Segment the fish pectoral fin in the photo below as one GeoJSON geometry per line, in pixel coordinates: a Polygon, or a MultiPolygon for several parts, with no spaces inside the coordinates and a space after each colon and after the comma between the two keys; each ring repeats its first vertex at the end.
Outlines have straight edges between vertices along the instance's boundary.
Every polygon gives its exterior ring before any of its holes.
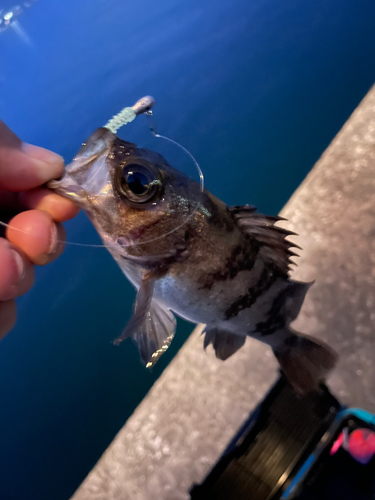
{"type": "Polygon", "coordinates": [[[204,349],[206,349],[209,344],[212,344],[215,351],[216,357],[224,361],[233,354],[244,345],[247,336],[242,336],[238,335],[216,328],[207,329],[207,327],[203,333],[205,333],[204,344],[204,349]]]}
{"type": "Polygon", "coordinates": [[[260,245],[262,254],[266,260],[273,263],[283,274],[287,275],[291,264],[295,264],[289,259],[294,256],[299,256],[290,248],[301,248],[297,245],[285,239],[288,237],[296,234],[275,225],[275,223],[285,219],[278,216],[267,216],[256,212],[256,208],[252,206],[246,205],[244,206],[227,207],[229,211],[239,228],[247,235],[254,240],[260,245]]]}
{"type": "Polygon", "coordinates": [[[141,358],[148,369],[154,366],[164,352],[168,349],[175,334],[176,324],[176,319],[171,311],[160,306],[156,301],[152,301],[151,305],[142,322],[138,326],[128,333],[137,343],[141,358]]]}
{"type": "Polygon", "coordinates": [[[121,335],[112,342],[116,345],[119,345],[124,339],[134,336],[134,332],[137,332],[143,325],[146,319],[151,306],[155,281],[155,279],[152,275],[152,273],[146,273],[141,282],[135,301],[133,315],[121,335]]]}
{"type": "Polygon", "coordinates": [[[113,343],[118,346],[123,340],[130,337],[134,339],[138,346],[141,358],[147,368],[154,366],[161,356],[168,348],[174,336],[176,327],[176,319],[171,311],[161,306],[157,301],[152,299],[152,297],[155,279],[147,275],[142,281],[141,285],[138,291],[134,308],[134,313],[125,329],[122,333],[113,343]]]}

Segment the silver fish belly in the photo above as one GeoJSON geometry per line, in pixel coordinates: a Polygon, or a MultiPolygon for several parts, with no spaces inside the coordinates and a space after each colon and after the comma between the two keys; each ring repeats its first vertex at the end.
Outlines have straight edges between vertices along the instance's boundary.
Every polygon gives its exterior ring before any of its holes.
{"type": "Polygon", "coordinates": [[[314,389],[336,362],[336,355],[332,349],[321,341],[300,334],[290,329],[290,324],[298,315],[310,284],[289,279],[290,257],[294,255],[292,243],[286,239],[291,233],[274,225],[280,218],[258,214],[252,206],[229,207],[205,190],[202,194],[197,184],[172,167],[158,154],[122,140],[106,129],[98,129],[87,141],[71,164],[67,166],[65,177],[50,184],[57,192],[71,199],[84,209],[110,252],[137,291],[133,315],[123,332],[116,340],[117,345],[129,336],[137,342],[142,360],[148,366],[153,366],[170,344],[174,336],[176,325],[174,313],[194,323],[206,323],[204,346],[212,345],[218,358],[224,360],[236,352],[244,343],[248,335],[271,346],[283,372],[295,390],[302,394],[314,389]]]}

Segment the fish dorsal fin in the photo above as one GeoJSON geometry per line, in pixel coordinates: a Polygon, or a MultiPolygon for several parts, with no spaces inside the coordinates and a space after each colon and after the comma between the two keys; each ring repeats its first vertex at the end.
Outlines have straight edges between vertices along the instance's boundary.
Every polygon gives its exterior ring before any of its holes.
{"type": "Polygon", "coordinates": [[[293,256],[299,256],[290,248],[301,248],[294,244],[286,239],[287,236],[291,236],[297,234],[280,227],[275,226],[275,222],[286,219],[278,216],[267,216],[256,212],[255,206],[246,205],[242,206],[228,207],[229,211],[240,229],[248,236],[260,245],[262,257],[273,263],[281,273],[288,275],[291,264],[295,264],[289,259],[293,256]]]}

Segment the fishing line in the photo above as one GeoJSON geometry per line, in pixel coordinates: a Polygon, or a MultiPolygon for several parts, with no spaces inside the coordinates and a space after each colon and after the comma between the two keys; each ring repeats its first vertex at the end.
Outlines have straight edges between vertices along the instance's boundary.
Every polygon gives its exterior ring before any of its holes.
{"type": "Polygon", "coordinates": [[[156,125],[153,119],[153,113],[151,109],[155,102],[152,96],[146,96],[138,101],[134,106],[124,108],[117,114],[110,119],[104,127],[115,133],[123,126],[135,119],[137,115],[144,114],[146,115],[149,121],[149,125],[152,135],[155,137],[164,139],[172,143],[177,146],[189,156],[193,162],[198,172],[201,192],[204,192],[204,178],[203,173],[198,163],[192,154],[187,149],[177,142],[165,136],[158,134],[156,130],[156,125]]]}
{"type": "MultiPolygon", "coordinates": [[[[151,96],[146,96],[138,101],[134,106],[124,108],[109,120],[104,127],[115,133],[123,126],[132,121],[140,114],[145,114],[149,121],[150,130],[153,136],[168,141],[181,149],[184,153],[188,155],[193,162],[199,176],[200,191],[203,193],[204,189],[204,175],[198,163],[192,154],[182,145],[170,138],[157,133],[156,128],[151,109],[155,102],[151,96]]],[[[57,240],[57,243],[61,243],[65,245],[88,248],[102,248],[115,247],[138,246],[152,242],[163,238],[173,233],[186,224],[194,215],[199,208],[200,204],[198,200],[191,214],[182,223],[170,231],[152,239],[141,242],[135,242],[128,245],[120,245],[119,243],[93,244],[57,240]]],[[[43,237],[30,234],[29,232],[11,226],[4,222],[0,221],[0,226],[11,229],[28,235],[33,238],[44,239],[43,237]]]]}
{"type": "MultiPolygon", "coordinates": [[[[144,112],[148,119],[151,132],[154,137],[163,139],[172,143],[177,146],[189,156],[193,162],[198,173],[199,176],[200,190],[202,194],[204,190],[204,176],[202,171],[198,163],[192,154],[183,146],[174,140],[162,135],[158,134],[156,130],[156,126],[153,119],[153,115],[152,110],[148,109],[144,112]]],[[[188,223],[200,207],[200,201],[198,201],[195,206],[190,215],[179,225],[168,232],[161,235],[155,238],[140,242],[136,242],[133,246],[139,246],[153,242],[163,238],[173,233],[188,223]]],[[[124,113],[125,110],[130,108],[124,108],[118,115],[114,116],[110,122],[118,124],[121,121],[117,119],[122,115],[126,117],[126,122],[118,126],[120,127],[129,122],[128,117],[131,116],[127,113],[124,113]]]]}
{"type": "Polygon", "coordinates": [[[174,144],[180,148],[187,154],[188,154],[194,163],[199,175],[200,183],[200,189],[202,193],[204,190],[204,178],[203,173],[199,165],[192,154],[184,147],[182,145],[175,141],[165,136],[156,133],[156,132],[152,134],[156,137],[164,139],[174,144]]]}
{"type": "MultiPolygon", "coordinates": [[[[56,240],[56,243],[62,243],[68,245],[82,247],[101,248],[105,248],[112,245],[113,246],[117,244],[106,244],[108,245],[100,244],[89,244],[74,242],[70,242],[62,240],[56,240]]],[[[0,226],[2,226],[6,228],[10,228],[12,231],[16,231],[27,235],[33,238],[36,238],[41,240],[45,240],[46,239],[40,236],[34,235],[24,230],[22,230],[18,228],[13,227],[9,224],[0,221],[0,226]]]]}
{"type": "MultiPolygon", "coordinates": [[[[164,139],[178,146],[179,147],[190,156],[194,163],[198,172],[200,180],[200,189],[202,193],[204,190],[204,179],[202,171],[199,165],[191,153],[185,148],[181,145],[175,141],[167,137],[157,134],[156,131],[151,128],[151,131],[155,137],[164,139]]],[[[200,203],[199,200],[196,204],[194,209],[190,215],[179,225],[170,231],[159,236],[155,238],[140,242],[135,243],[134,246],[138,246],[152,242],[163,238],[173,233],[188,223],[200,207],[200,203]]]]}
{"type": "MultiPolygon", "coordinates": [[[[158,134],[156,130],[156,125],[153,119],[153,114],[151,109],[155,103],[153,96],[147,96],[142,98],[131,107],[125,107],[108,121],[104,127],[116,134],[121,127],[131,122],[140,114],[145,114],[149,121],[149,125],[151,132],[154,137],[163,139],[179,147],[184,153],[188,155],[193,162],[198,174],[201,194],[204,192],[204,175],[198,163],[192,154],[187,149],[177,142],[165,136],[158,134]]],[[[140,242],[135,242],[132,246],[139,246],[153,242],[163,238],[173,233],[188,223],[200,207],[200,201],[198,201],[191,213],[182,223],[168,232],[161,235],[155,238],[140,242]]]]}

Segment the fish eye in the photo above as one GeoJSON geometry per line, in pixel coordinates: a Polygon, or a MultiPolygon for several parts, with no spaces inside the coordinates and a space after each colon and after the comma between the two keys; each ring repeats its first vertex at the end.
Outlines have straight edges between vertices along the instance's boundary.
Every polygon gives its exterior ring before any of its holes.
{"type": "Polygon", "coordinates": [[[126,173],[126,182],[128,187],[133,194],[137,195],[142,196],[146,194],[150,187],[150,183],[148,177],[142,172],[132,170],[126,173]]]}
{"type": "Polygon", "coordinates": [[[115,185],[119,193],[127,198],[129,201],[137,203],[145,203],[155,196],[161,184],[157,172],[145,162],[140,163],[128,162],[124,165],[120,165],[115,176],[115,185]]]}

